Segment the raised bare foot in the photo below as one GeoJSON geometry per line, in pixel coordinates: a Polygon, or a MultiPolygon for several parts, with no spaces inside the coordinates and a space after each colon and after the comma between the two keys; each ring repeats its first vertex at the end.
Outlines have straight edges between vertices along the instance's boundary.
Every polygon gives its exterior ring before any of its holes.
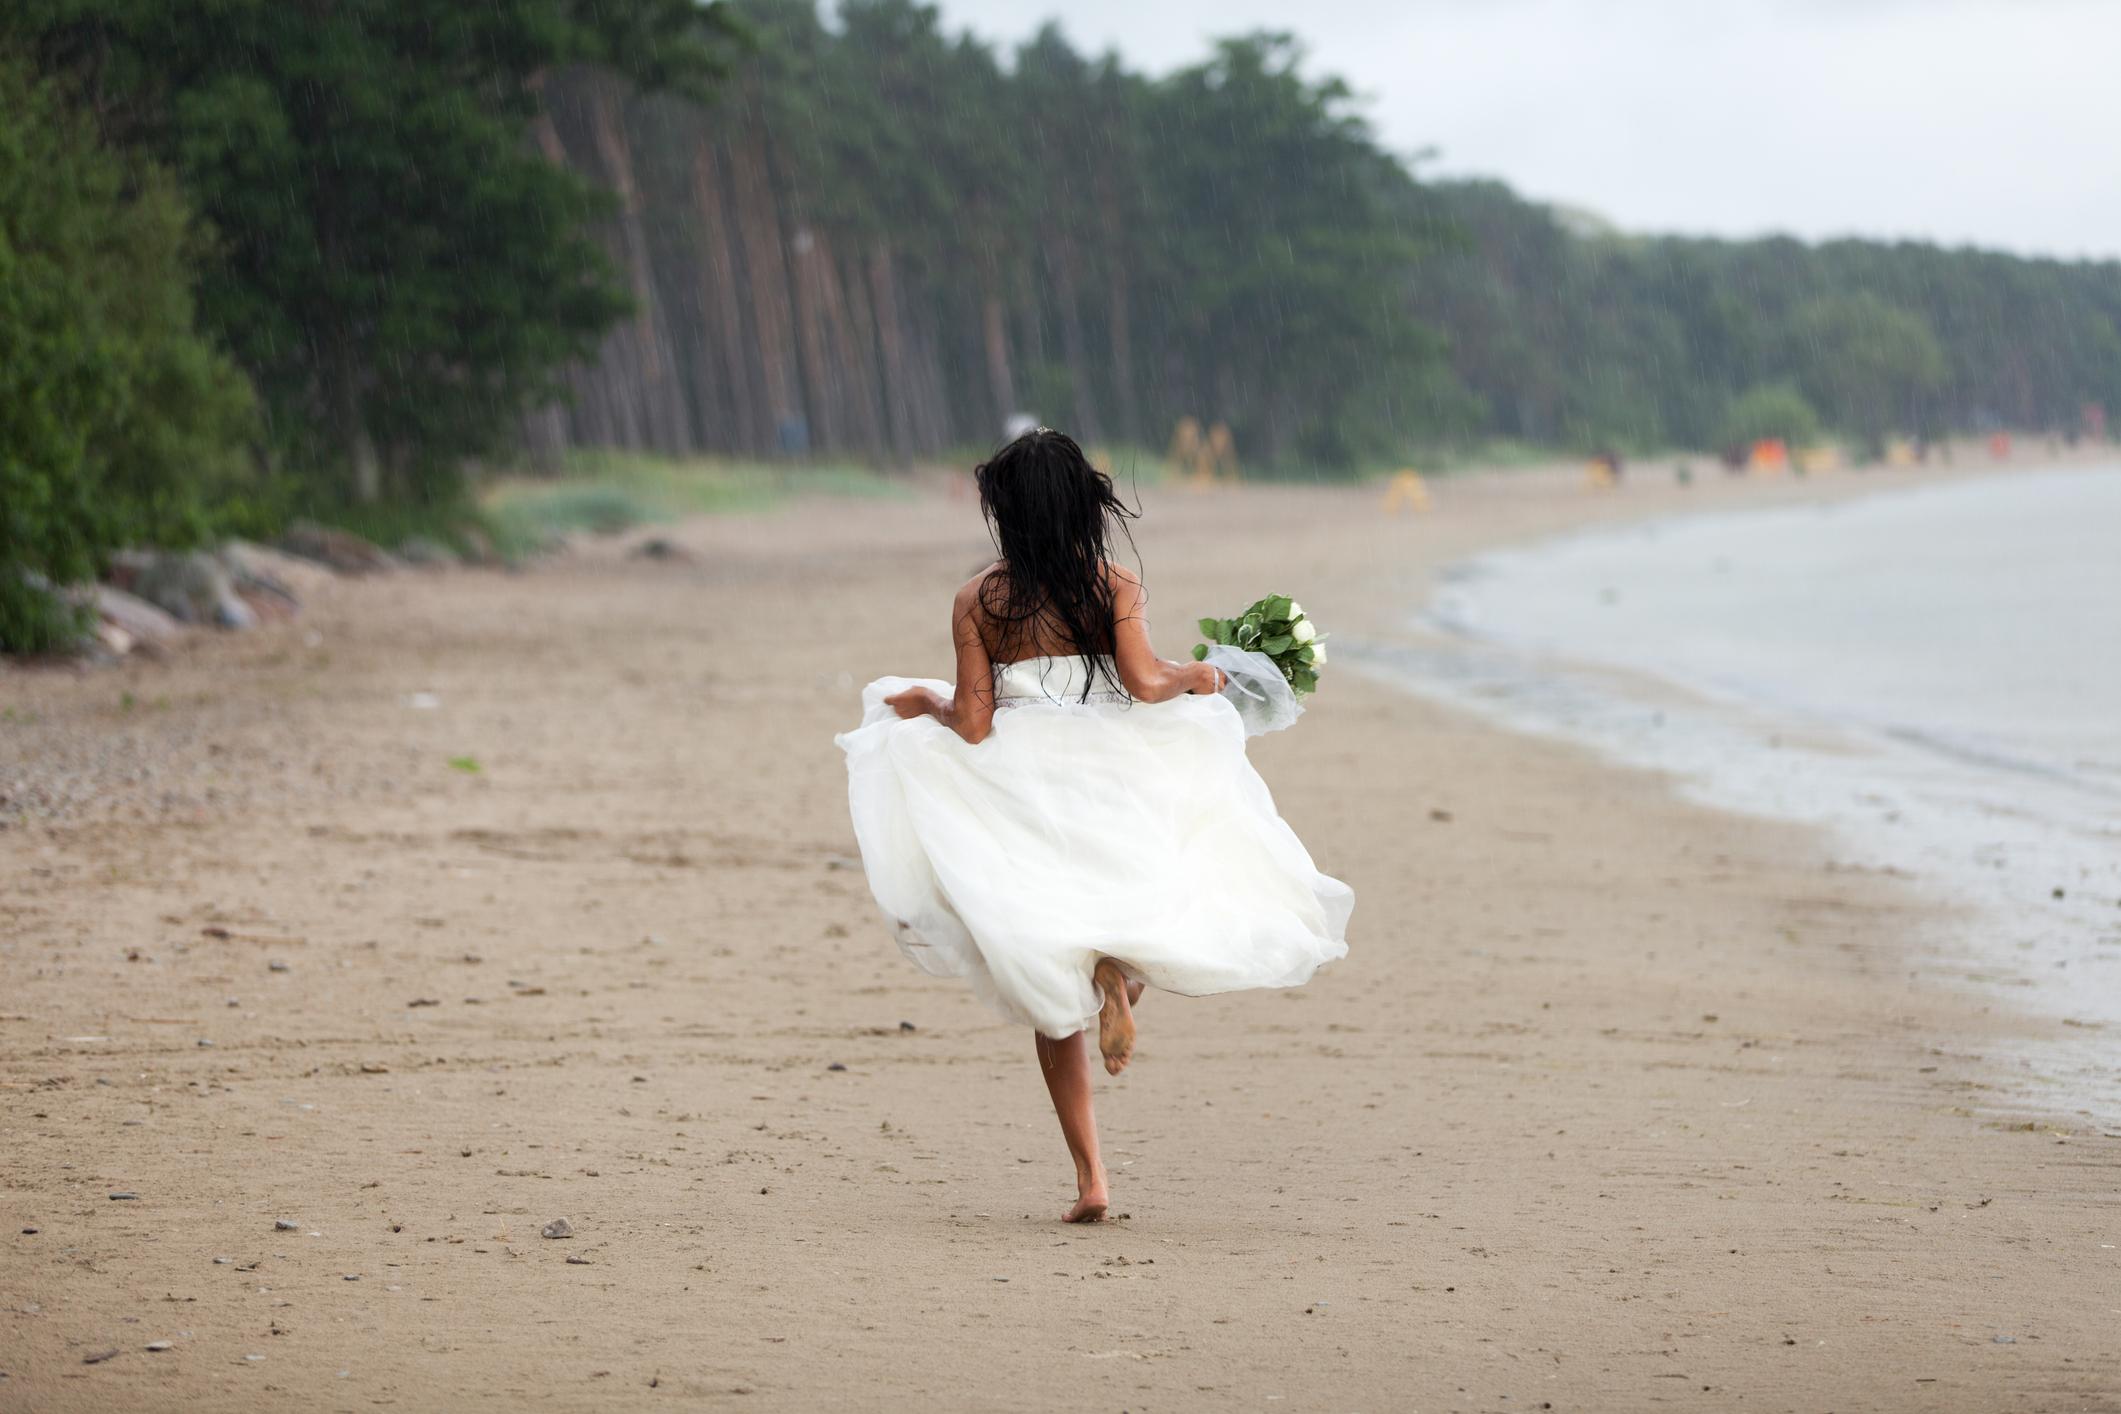
{"type": "Polygon", "coordinates": [[[1099,1017],[1099,1047],[1108,1073],[1116,1076],[1124,1070],[1130,1061],[1135,1039],[1135,1029],[1127,978],[1117,963],[1108,958],[1098,961],[1092,978],[1102,995],[1099,1017]]]}

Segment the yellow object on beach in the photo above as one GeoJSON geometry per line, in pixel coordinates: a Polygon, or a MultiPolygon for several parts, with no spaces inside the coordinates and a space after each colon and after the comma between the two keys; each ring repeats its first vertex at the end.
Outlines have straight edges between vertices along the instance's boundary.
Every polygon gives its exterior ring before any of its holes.
{"type": "Polygon", "coordinates": [[[1424,480],[1412,467],[1397,472],[1389,479],[1382,504],[1383,510],[1388,513],[1397,513],[1410,510],[1416,513],[1426,513],[1431,507],[1431,499],[1424,480]]]}
{"type": "Polygon", "coordinates": [[[1796,457],[1798,469],[1806,475],[1815,475],[1837,470],[1843,465],[1839,448],[1829,445],[1821,445],[1800,449],[1796,457]]]}
{"type": "Polygon", "coordinates": [[[1218,422],[1204,430],[1196,418],[1187,415],[1177,422],[1167,453],[1167,460],[1172,470],[1189,489],[1205,489],[1226,481],[1233,483],[1239,480],[1239,466],[1232,432],[1226,423],[1218,422]]]}

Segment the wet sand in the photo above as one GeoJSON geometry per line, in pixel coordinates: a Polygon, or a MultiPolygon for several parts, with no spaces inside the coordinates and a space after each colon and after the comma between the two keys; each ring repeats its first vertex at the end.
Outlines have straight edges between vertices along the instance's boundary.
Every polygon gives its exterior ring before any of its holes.
{"type": "MultiPolygon", "coordinates": [[[[1061,1227],[1073,1184],[1025,1036],[896,955],[855,863],[833,731],[853,721],[858,683],[883,671],[944,673],[947,597],[986,545],[969,502],[931,494],[908,502],[820,503],[680,527],[690,563],[637,560],[605,542],[515,576],[468,570],[336,584],[296,624],[208,640],[169,664],[0,677],[0,1410],[621,1408],[2121,1410],[2121,1139],[2020,1089],[2005,1055],[2057,1026],[1930,983],[1910,959],[1938,907],[1904,882],[1842,867],[1817,836],[1687,805],[1662,780],[1512,735],[1337,668],[1299,729],[1254,743],[1255,760],[1321,865],[1357,888],[1351,955],[1301,992],[1144,1001],[1137,1063],[1099,1093],[1118,1222],[1061,1227]]],[[[1429,516],[1381,516],[1374,491],[1152,492],[1139,538],[1165,653],[1184,652],[1192,619],[1282,589],[1347,638],[1389,642],[1442,564],[1473,550],[1605,518],[1843,494],[1912,481],[1911,472],[1771,484],[1634,479],[1616,495],[1537,473],[1441,483],[1429,516]]]]}

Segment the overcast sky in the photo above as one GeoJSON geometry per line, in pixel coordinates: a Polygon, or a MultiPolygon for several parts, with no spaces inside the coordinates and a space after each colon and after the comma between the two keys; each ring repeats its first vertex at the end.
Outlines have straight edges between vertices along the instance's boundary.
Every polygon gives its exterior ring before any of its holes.
{"type": "Polygon", "coordinates": [[[946,24],[1012,47],[1055,14],[1076,46],[1097,53],[1116,46],[1133,67],[1158,73],[1203,57],[1209,36],[1265,27],[1294,29],[1309,45],[1312,71],[1348,78],[1386,146],[1404,153],[1437,148],[1432,173],[1496,175],[1533,198],[1586,208],[1631,231],[1908,237],[2050,255],[2121,257],[2121,0],[1304,0],[940,0],[946,24]]]}

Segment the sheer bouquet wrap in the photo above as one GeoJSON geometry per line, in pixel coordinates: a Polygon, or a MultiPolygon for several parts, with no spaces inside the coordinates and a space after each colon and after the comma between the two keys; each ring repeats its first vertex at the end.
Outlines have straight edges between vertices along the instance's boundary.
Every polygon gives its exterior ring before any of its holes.
{"type": "Polygon", "coordinates": [[[1285,595],[1271,595],[1258,601],[1234,619],[1202,618],[1197,626],[1208,641],[1194,646],[1193,657],[1221,669],[1228,679],[1222,693],[1237,709],[1248,737],[1283,729],[1293,724],[1303,711],[1302,698],[1315,691],[1320,671],[1328,659],[1323,639],[1297,602],[1285,595]]]}

